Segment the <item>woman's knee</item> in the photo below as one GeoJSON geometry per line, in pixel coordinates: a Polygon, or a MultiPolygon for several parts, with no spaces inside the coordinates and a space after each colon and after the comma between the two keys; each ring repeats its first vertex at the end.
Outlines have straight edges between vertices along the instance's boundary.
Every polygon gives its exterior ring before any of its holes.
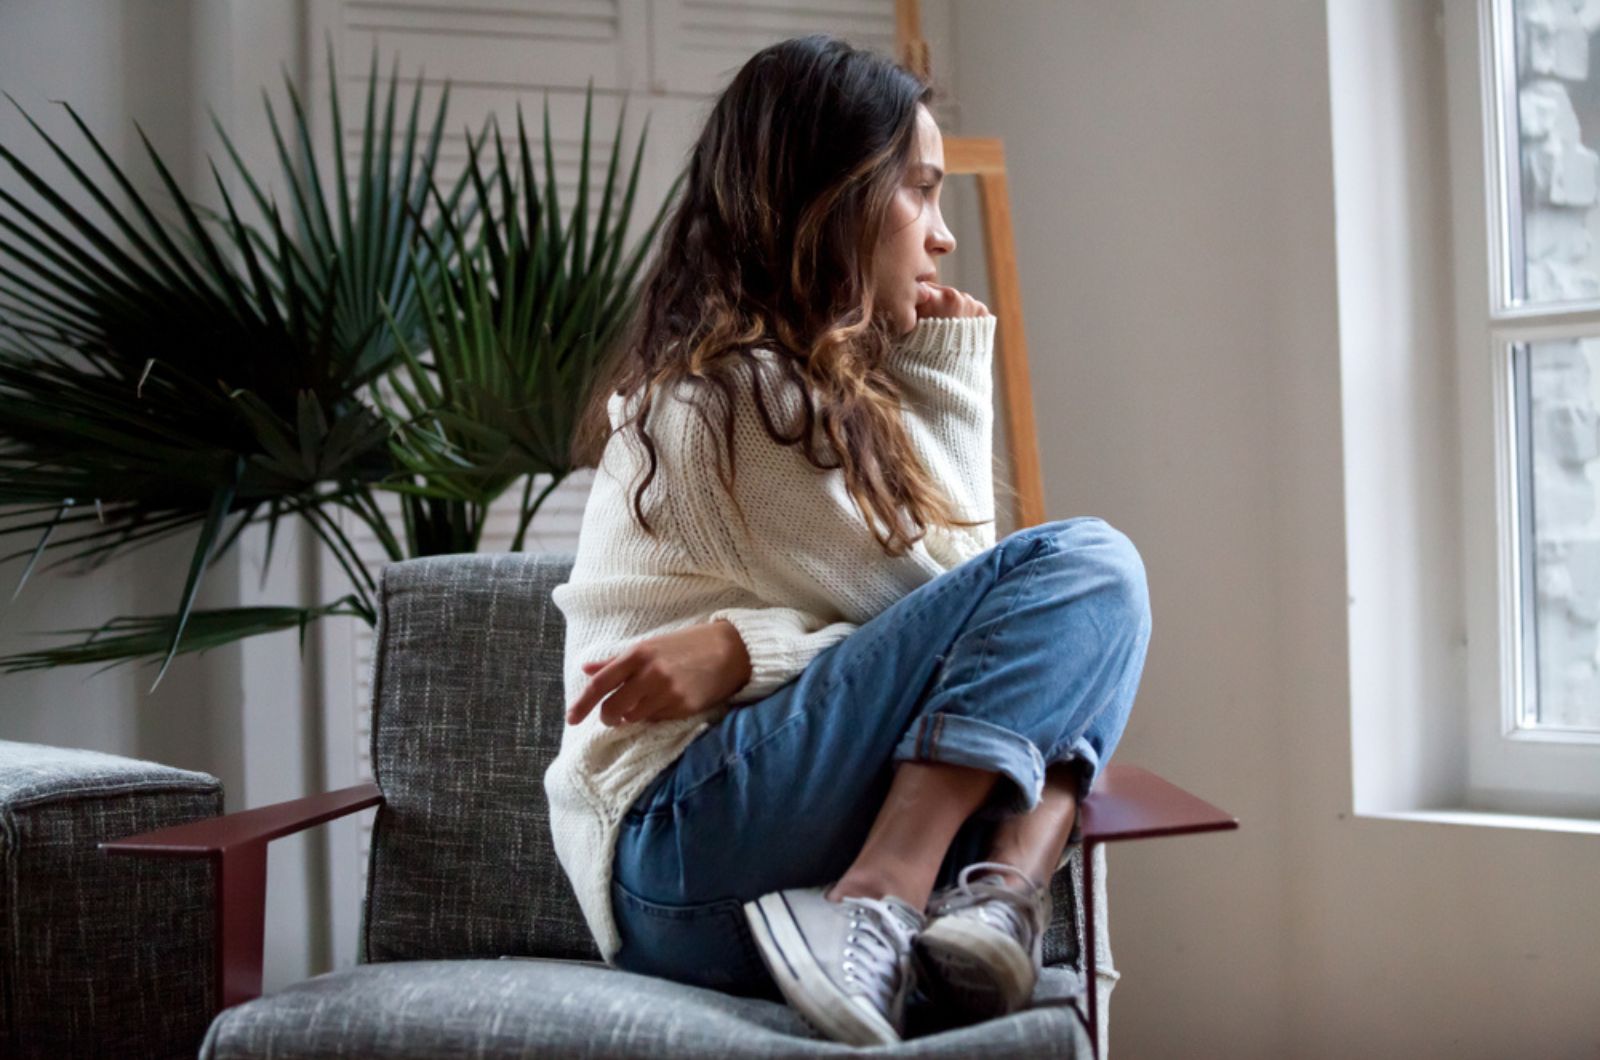
{"type": "Polygon", "coordinates": [[[1101,606],[1115,610],[1124,621],[1137,626],[1148,626],[1150,616],[1147,576],[1142,556],[1128,535],[1099,517],[1085,516],[1042,524],[1041,528],[1054,554],[1070,565],[1075,572],[1095,578],[1101,606]]]}

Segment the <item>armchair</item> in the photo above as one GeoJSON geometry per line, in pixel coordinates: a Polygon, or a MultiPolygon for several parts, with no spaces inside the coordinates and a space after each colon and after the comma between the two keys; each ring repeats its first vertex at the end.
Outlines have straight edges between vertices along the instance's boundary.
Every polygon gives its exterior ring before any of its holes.
{"type": "MultiPolygon", "coordinates": [[[[501,554],[436,557],[395,563],[382,572],[373,674],[372,756],[377,782],[102,844],[107,853],[206,858],[216,867],[217,1009],[201,1049],[202,1058],[327,1056],[786,1057],[853,1055],[848,1047],[818,1038],[787,1007],[611,969],[601,963],[551,845],[541,778],[561,739],[563,619],[548,597],[571,570],[572,555],[501,554]],[[266,846],[271,839],[376,804],[359,964],[310,978],[264,998],[259,995],[266,846]]],[[[1114,765],[1082,811],[1082,839],[1052,883],[1056,914],[1045,941],[1046,969],[1031,1009],[965,1028],[934,1028],[878,1054],[914,1057],[1091,1057],[1104,1038],[1110,991],[1120,974],[1112,966],[1106,915],[1104,841],[1237,826],[1232,818],[1140,769],[1114,765]]]]}

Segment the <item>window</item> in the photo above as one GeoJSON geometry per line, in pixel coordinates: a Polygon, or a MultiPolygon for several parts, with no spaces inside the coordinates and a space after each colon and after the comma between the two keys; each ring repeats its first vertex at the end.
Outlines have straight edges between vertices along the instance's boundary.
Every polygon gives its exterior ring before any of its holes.
{"type": "Polygon", "coordinates": [[[1455,199],[1455,347],[1459,370],[1464,582],[1466,586],[1468,803],[1510,811],[1600,816],[1600,290],[1600,51],[1590,58],[1600,7],[1570,0],[1451,0],[1444,8],[1452,192],[1455,199]]]}
{"type": "Polygon", "coordinates": [[[1568,0],[1383,0],[1371,4],[1327,4],[1338,277],[1349,623],[1353,809],[1358,816],[1600,833],[1600,434],[1600,51],[1589,61],[1600,4],[1568,0]]]}

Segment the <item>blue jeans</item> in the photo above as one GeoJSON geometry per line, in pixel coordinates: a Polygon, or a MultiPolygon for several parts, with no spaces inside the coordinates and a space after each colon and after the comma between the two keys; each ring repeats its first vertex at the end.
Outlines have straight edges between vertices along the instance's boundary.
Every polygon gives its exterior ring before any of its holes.
{"type": "Polygon", "coordinates": [[[614,961],[622,968],[737,993],[777,996],[742,915],[742,902],[776,890],[826,884],[839,878],[858,855],[901,761],[953,763],[999,773],[989,801],[964,824],[940,868],[938,886],[947,885],[964,865],[984,859],[997,820],[1038,804],[1048,765],[1072,762],[1084,797],[1124,731],[1144,665],[1151,623],[1144,567],[1131,540],[1099,518],[1081,517],[1026,528],[921,586],[815,657],[797,677],[759,701],[735,708],[702,734],[644,791],[625,815],[615,853],[611,901],[623,944],[614,961]]]}

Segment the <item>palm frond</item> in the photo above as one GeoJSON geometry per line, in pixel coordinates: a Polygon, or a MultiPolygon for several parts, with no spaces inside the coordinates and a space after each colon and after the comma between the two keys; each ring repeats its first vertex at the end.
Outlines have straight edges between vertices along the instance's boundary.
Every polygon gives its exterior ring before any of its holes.
{"type": "Polygon", "coordinates": [[[466,538],[441,540],[436,547],[456,551],[476,549],[482,514],[507,490],[524,482],[517,548],[539,502],[571,471],[569,451],[580,401],[633,309],[635,264],[643,259],[684,176],[678,178],[620,273],[649,125],[640,135],[625,193],[618,195],[626,111],[621,109],[596,219],[590,185],[593,83],[586,94],[577,191],[569,219],[560,210],[548,98],[545,102],[542,158],[537,158],[519,107],[514,141],[509,146],[497,123],[468,144],[466,210],[454,210],[436,196],[440,231],[422,232],[411,265],[421,275],[432,269],[445,281],[435,289],[418,284],[424,334],[420,342],[401,334],[405,322],[393,317],[399,362],[374,399],[393,428],[390,447],[398,472],[382,486],[401,493],[412,512],[420,513],[423,498],[460,507],[466,538]],[[546,476],[550,482],[534,501],[533,477],[546,476]],[[484,219],[475,237],[469,233],[468,214],[484,219]],[[486,165],[479,160],[486,140],[493,149],[486,165]],[[535,175],[542,168],[542,191],[535,175]]]}
{"type": "MultiPolygon", "coordinates": [[[[54,510],[47,528],[23,520],[0,526],[0,535],[29,534],[28,564],[17,589],[51,552],[95,567],[128,550],[191,528],[199,530],[157,680],[179,649],[203,573],[265,511],[271,534],[287,512],[305,518],[309,503],[339,503],[393,473],[388,422],[365,400],[364,389],[393,366],[402,337],[421,334],[417,292],[443,282],[412,260],[411,244],[426,231],[449,87],[437,102],[426,141],[417,153],[421,85],[413,95],[404,153],[392,150],[399,67],[390,74],[381,123],[376,119],[379,79],[375,63],[368,84],[363,150],[353,173],[343,164],[344,143],[334,140],[338,187],[323,186],[302,102],[287,84],[292,120],[286,127],[267,103],[295,232],[218,122],[244,203],[215,166],[211,173],[220,210],[190,203],[162,156],[139,129],[143,153],[157,177],[159,202],[143,193],[76,110],[65,106],[80,151],[12,100],[61,172],[48,174],[0,143],[0,164],[32,198],[0,187],[0,509],[54,510]]],[[[339,129],[339,82],[330,51],[330,103],[339,129]]],[[[459,201],[456,187],[442,201],[459,201]]]]}
{"type": "Polygon", "coordinates": [[[328,604],[311,607],[271,606],[193,610],[180,633],[176,632],[178,615],[118,616],[97,627],[54,631],[47,635],[84,637],[77,643],[0,657],[0,672],[10,673],[100,662],[108,663],[108,668],[142,659],[148,666],[159,663],[165,670],[168,646],[176,636],[179,654],[202,652],[258,635],[297,628],[303,652],[306,628],[312,623],[326,617],[341,615],[368,619],[353,596],[346,596],[328,604]]]}

